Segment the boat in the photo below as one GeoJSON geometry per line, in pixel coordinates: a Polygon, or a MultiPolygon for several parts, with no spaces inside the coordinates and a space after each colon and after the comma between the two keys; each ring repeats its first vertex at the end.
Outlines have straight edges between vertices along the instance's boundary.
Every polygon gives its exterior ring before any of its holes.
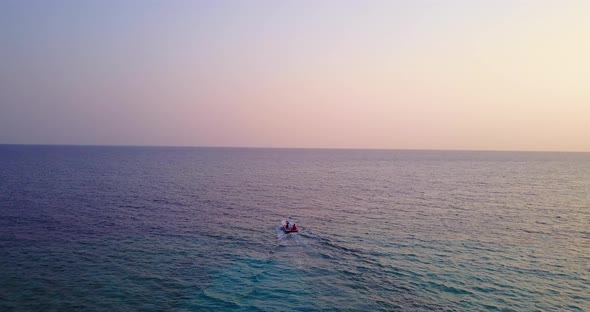
{"type": "Polygon", "coordinates": [[[298,231],[296,224],[288,219],[286,219],[282,221],[282,229],[283,229],[285,233],[289,234],[290,233],[297,233],[298,231]]]}

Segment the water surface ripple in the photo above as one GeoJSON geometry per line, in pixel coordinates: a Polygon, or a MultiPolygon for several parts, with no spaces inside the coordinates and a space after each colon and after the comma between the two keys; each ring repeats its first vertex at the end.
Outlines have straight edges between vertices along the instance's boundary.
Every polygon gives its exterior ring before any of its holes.
{"type": "Polygon", "coordinates": [[[590,153],[561,153],[272,149],[56,146],[22,146],[0,145],[0,311],[125,311],[130,310],[153,311],[169,310],[186,311],[274,311],[282,309],[313,311],[590,311],[590,153]],[[302,231],[297,235],[282,235],[276,230],[284,216],[293,216],[302,231]]]}

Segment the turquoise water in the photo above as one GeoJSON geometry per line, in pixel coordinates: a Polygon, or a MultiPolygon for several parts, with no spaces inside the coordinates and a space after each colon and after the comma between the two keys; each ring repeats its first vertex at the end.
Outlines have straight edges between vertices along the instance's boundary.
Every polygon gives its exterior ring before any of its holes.
{"type": "Polygon", "coordinates": [[[153,311],[274,311],[284,309],[311,311],[590,311],[590,153],[561,153],[331,150],[125,147],[27,146],[0,145],[0,311],[126,311],[130,310],[153,311]],[[299,234],[279,235],[280,220],[291,215],[301,229],[299,234]]]}

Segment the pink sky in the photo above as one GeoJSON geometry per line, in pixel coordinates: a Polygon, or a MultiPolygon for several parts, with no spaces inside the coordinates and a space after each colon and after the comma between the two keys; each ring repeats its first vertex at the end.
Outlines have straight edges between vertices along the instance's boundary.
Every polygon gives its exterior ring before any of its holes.
{"type": "Polygon", "coordinates": [[[1,1],[0,6],[0,64],[0,143],[228,146],[415,149],[590,151],[590,2],[586,1],[497,1],[136,1],[1,1]]]}

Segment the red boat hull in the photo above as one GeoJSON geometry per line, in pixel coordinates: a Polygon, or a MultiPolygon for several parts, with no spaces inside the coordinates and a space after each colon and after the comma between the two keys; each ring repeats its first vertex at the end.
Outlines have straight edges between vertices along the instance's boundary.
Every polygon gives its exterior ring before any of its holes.
{"type": "Polygon", "coordinates": [[[287,233],[296,233],[299,231],[297,230],[289,230],[285,227],[283,225],[283,228],[285,232],[285,233],[289,234],[287,233]]]}

